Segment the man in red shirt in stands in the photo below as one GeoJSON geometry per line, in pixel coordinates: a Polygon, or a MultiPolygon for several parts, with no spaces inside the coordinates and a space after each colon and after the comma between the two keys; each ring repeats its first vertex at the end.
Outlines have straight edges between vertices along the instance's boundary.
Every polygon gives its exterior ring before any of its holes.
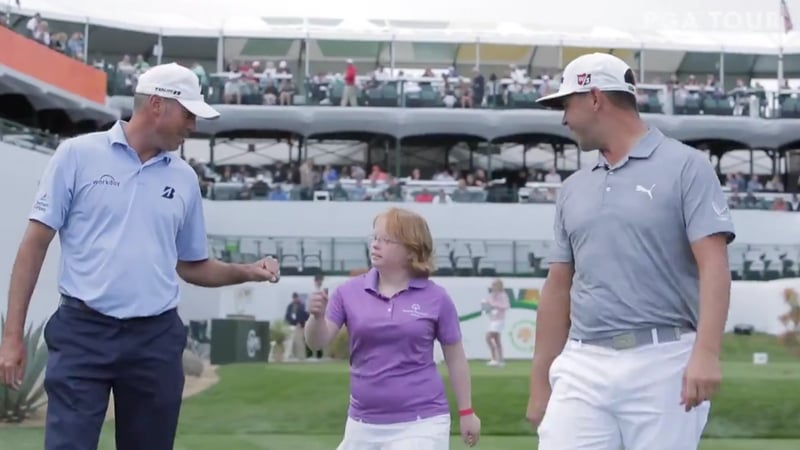
{"type": "Polygon", "coordinates": [[[352,106],[358,106],[358,89],[356,85],[357,71],[352,59],[347,59],[347,67],[344,76],[345,86],[342,97],[341,106],[347,106],[348,102],[352,106]]]}

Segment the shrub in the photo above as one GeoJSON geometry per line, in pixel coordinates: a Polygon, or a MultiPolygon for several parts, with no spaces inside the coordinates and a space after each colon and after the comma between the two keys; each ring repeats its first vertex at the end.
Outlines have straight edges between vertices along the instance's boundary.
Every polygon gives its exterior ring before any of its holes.
{"type": "MultiPolygon", "coordinates": [[[[5,386],[0,389],[0,422],[18,423],[27,419],[37,412],[46,402],[43,380],[43,375],[47,360],[47,348],[42,338],[45,322],[35,328],[29,326],[24,337],[24,342],[27,360],[22,383],[18,390],[13,390],[5,386]]],[[[5,317],[0,315],[0,335],[2,335],[5,324],[5,317]]]]}

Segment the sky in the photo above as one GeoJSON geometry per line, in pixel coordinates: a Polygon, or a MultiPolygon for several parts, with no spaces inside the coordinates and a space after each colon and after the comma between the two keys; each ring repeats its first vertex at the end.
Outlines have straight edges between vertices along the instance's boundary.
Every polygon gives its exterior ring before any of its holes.
{"type": "MultiPolygon", "coordinates": [[[[582,27],[607,27],[626,31],[659,30],[753,32],[780,33],[782,25],[779,0],[575,0],[556,2],[537,0],[508,0],[498,7],[491,7],[499,3],[483,0],[460,0],[456,3],[425,0],[403,0],[396,2],[365,0],[306,0],[294,2],[269,2],[261,0],[20,0],[21,6],[27,9],[71,13],[81,16],[97,14],[107,18],[116,16],[123,17],[151,18],[155,22],[181,17],[211,24],[231,16],[259,16],[418,20],[422,19],[467,22],[494,23],[512,22],[537,25],[560,26],[571,29],[582,27]]],[[[787,0],[792,17],[800,21],[800,0],[787,0]]],[[[0,0],[12,6],[15,0],[0,0]]]]}

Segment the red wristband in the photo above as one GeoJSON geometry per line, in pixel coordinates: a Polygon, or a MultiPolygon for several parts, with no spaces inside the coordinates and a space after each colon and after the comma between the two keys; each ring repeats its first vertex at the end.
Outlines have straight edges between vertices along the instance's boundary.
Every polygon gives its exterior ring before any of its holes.
{"type": "Polygon", "coordinates": [[[459,416],[461,417],[468,416],[474,414],[474,410],[471,408],[467,408],[469,409],[459,410],[459,416]]]}

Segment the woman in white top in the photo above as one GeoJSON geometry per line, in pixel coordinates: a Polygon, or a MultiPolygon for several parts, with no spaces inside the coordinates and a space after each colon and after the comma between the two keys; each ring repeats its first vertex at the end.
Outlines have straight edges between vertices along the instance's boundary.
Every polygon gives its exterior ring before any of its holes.
{"type": "Polygon", "coordinates": [[[491,355],[491,359],[488,363],[489,366],[504,366],[504,361],[501,340],[501,332],[503,331],[506,311],[510,308],[510,304],[509,299],[505,291],[502,280],[497,279],[492,283],[490,294],[483,302],[483,308],[489,316],[489,329],[486,335],[486,341],[490,349],[491,355]]]}

